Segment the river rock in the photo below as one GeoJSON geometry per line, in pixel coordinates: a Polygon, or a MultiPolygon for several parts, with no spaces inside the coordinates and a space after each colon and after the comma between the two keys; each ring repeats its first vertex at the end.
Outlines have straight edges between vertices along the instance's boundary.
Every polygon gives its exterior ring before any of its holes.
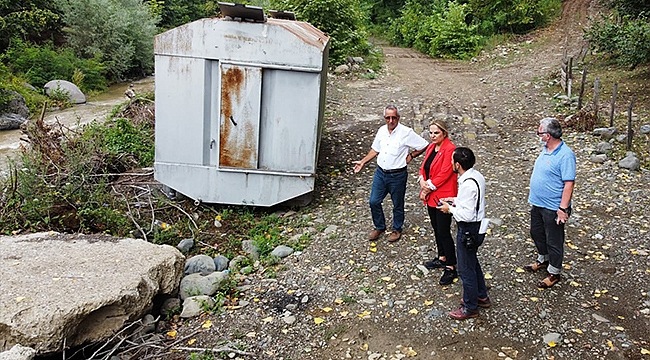
{"type": "Polygon", "coordinates": [[[218,255],[213,259],[216,269],[216,271],[222,271],[228,269],[228,267],[230,260],[226,257],[223,255],[218,255]]]}
{"type": "Polygon", "coordinates": [[[36,352],[34,349],[20,345],[21,344],[16,344],[9,350],[0,353],[0,360],[32,360],[36,356],[36,352]]]}
{"type": "Polygon", "coordinates": [[[181,299],[185,299],[191,296],[206,295],[210,296],[216,293],[222,282],[228,278],[228,271],[223,271],[221,272],[213,272],[205,276],[198,273],[194,273],[184,277],[181,281],[179,290],[181,299]]]}
{"type": "Polygon", "coordinates": [[[211,257],[207,255],[197,255],[188,259],[185,264],[184,271],[186,275],[196,273],[200,273],[206,275],[215,271],[216,269],[215,263],[211,257]]]}
{"type": "Polygon", "coordinates": [[[102,341],[112,336],[128,323],[139,319],[151,309],[155,295],[174,294],[183,273],[184,258],[175,248],[167,245],[157,245],[138,239],[122,239],[104,235],[74,235],[51,232],[14,236],[0,236],[0,278],[3,282],[0,297],[0,352],[18,344],[31,347],[41,354],[61,351],[64,344],[69,347],[73,347],[96,341],[102,341]]]}
{"type": "Polygon", "coordinates": [[[596,154],[606,154],[612,151],[613,147],[611,143],[607,142],[601,142],[596,145],[596,154]]]}
{"type": "Polygon", "coordinates": [[[47,95],[50,96],[54,91],[58,89],[62,91],[67,92],[70,102],[74,104],[81,104],[86,102],[86,97],[80,89],[74,84],[68,81],[64,80],[52,80],[45,84],[44,88],[47,95]]]}
{"type": "Polygon", "coordinates": [[[15,91],[11,90],[7,92],[12,96],[12,98],[7,105],[6,112],[16,114],[24,118],[29,118],[30,112],[25,100],[23,96],[19,93],[15,91]]]}
{"type": "Polygon", "coordinates": [[[630,152],[628,152],[626,156],[626,157],[619,161],[618,165],[619,167],[631,170],[638,170],[640,167],[640,161],[634,153],[630,152]]]}
{"type": "Polygon", "coordinates": [[[20,128],[20,126],[28,120],[28,119],[18,114],[12,113],[5,113],[0,115],[0,130],[11,130],[20,128]]]}
{"type": "Polygon", "coordinates": [[[616,127],[611,127],[607,128],[597,128],[593,130],[592,134],[596,136],[600,136],[605,139],[608,140],[612,138],[617,132],[617,131],[616,127]]]}
{"type": "Polygon", "coordinates": [[[281,258],[284,258],[290,255],[294,252],[294,249],[285,245],[278,245],[271,253],[271,255],[274,256],[281,258]]]}
{"type": "Polygon", "coordinates": [[[204,312],[204,309],[210,308],[215,305],[215,301],[209,296],[203,295],[199,295],[186,298],[183,303],[183,307],[182,311],[180,315],[181,318],[189,318],[197,316],[204,312]]]}

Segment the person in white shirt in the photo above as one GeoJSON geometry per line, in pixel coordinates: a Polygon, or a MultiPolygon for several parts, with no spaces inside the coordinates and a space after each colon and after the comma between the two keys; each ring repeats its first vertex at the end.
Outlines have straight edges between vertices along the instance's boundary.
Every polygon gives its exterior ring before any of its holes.
{"type": "Polygon", "coordinates": [[[457,147],[452,156],[452,163],[453,169],[458,175],[458,197],[441,199],[442,204],[438,208],[443,212],[452,214],[457,223],[457,242],[456,247],[457,267],[463,286],[463,297],[459,308],[450,312],[449,316],[459,321],[479,316],[478,307],[486,308],[492,305],[488,296],[483,272],[477,258],[477,251],[485,237],[485,232],[480,228],[485,216],[485,180],[482,174],[473,168],[476,161],[475,156],[471,149],[464,147],[457,147]]]}
{"type": "Polygon", "coordinates": [[[399,240],[403,231],[404,217],[404,206],[407,176],[407,164],[424,151],[429,143],[410,128],[399,123],[400,117],[398,110],[394,105],[387,105],[384,110],[384,117],[386,124],[380,127],[375,137],[370,150],[364,158],[358,161],[354,161],[354,172],[358,173],[364,166],[376,156],[377,160],[377,167],[374,174],[369,202],[374,226],[368,237],[371,241],[377,240],[387,229],[382,203],[387,194],[390,194],[393,204],[392,232],[389,238],[390,243],[399,240]]]}

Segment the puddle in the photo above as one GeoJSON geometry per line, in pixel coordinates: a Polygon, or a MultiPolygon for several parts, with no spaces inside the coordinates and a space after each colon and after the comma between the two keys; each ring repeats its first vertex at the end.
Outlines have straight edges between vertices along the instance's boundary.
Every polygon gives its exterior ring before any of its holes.
{"type": "MultiPolygon", "coordinates": [[[[49,124],[59,122],[65,126],[72,129],[95,120],[101,121],[105,120],[115,106],[127,101],[127,97],[124,94],[125,90],[132,86],[136,93],[142,93],[154,90],[154,76],[132,82],[115,84],[105,92],[89,99],[85,104],[79,104],[67,109],[56,111],[46,113],[44,121],[49,124]]],[[[9,162],[8,158],[16,158],[21,144],[25,145],[28,144],[20,139],[26,137],[21,130],[6,130],[0,132],[0,175],[6,175],[9,162]]]]}

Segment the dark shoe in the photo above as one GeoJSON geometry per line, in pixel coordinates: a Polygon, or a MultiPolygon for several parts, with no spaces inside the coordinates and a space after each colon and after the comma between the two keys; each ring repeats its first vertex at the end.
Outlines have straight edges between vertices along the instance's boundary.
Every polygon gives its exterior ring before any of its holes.
{"type": "Polygon", "coordinates": [[[553,286],[558,282],[559,282],[561,277],[560,274],[550,274],[536,285],[540,288],[545,288],[543,289],[549,288],[553,286]]]}
{"type": "Polygon", "coordinates": [[[385,231],[386,230],[382,230],[374,229],[369,234],[369,238],[368,236],[369,241],[374,241],[378,239],[385,231]]]}
{"type": "Polygon", "coordinates": [[[427,261],[423,264],[426,269],[430,270],[436,269],[440,268],[444,268],[446,266],[445,262],[442,261],[438,258],[435,259],[427,261]]]}
{"type": "Polygon", "coordinates": [[[549,264],[549,262],[547,261],[541,263],[537,261],[535,263],[529,264],[524,266],[524,270],[528,271],[529,272],[535,272],[539,270],[546,269],[549,264]]]}
{"type": "Polygon", "coordinates": [[[445,268],[442,276],[439,282],[440,285],[448,285],[452,283],[454,279],[458,277],[458,272],[454,269],[445,268]]]}
{"type": "Polygon", "coordinates": [[[449,315],[452,318],[458,320],[465,320],[465,319],[478,317],[479,315],[478,311],[471,311],[467,309],[463,306],[460,306],[459,308],[450,312],[449,315]]]}
{"type": "Polygon", "coordinates": [[[390,235],[388,241],[390,242],[394,242],[398,241],[401,237],[401,232],[394,230],[393,230],[390,235]]]}
{"type": "MultiPolygon", "coordinates": [[[[487,297],[483,299],[482,298],[478,298],[478,307],[486,309],[491,307],[491,302],[489,298],[490,297],[487,297]]],[[[461,297],[461,305],[465,306],[464,305],[464,301],[461,297]]]]}

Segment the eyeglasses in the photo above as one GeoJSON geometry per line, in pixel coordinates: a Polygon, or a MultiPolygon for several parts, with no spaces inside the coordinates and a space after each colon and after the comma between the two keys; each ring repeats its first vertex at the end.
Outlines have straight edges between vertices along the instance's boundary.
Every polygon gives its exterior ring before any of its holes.
{"type": "Polygon", "coordinates": [[[433,134],[437,135],[441,133],[441,131],[429,131],[429,134],[433,134]]]}
{"type": "Polygon", "coordinates": [[[387,120],[397,119],[400,117],[398,116],[384,116],[384,119],[387,120]]]}
{"type": "Polygon", "coordinates": [[[540,136],[546,134],[548,134],[548,132],[544,132],[536,131],[536,135],[540,136]]]}

